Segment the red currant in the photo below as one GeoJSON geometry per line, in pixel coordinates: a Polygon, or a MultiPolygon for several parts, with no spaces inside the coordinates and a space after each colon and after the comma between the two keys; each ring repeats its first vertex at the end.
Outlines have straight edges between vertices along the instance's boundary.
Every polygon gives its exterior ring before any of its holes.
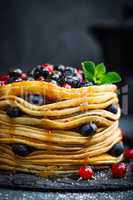
{"type": "Polygon", "coordinates": [[[0,86],[2,86],[7,85],[2,81],[0,81],[0,86]]]}
{"type": "Polygon", "coordinates": [[[83,79],[82,72],[81,70],[77,68],[76,71],[76,76],[79,77],[79,78],[82,83],[83,79]]]}
{"type": "Polygon", "coordinates": [[[92,178],[93,178],[94,174],[94,173],[91,167],[89,166],[81,166],[79,170],[79,173],[80,177],[84,179],[84,180],[88,180],[92,178]]]}
{"type": "Polygon", "coordinates": [[[0,79],[1,85],[6,85],[10,77],[9,75],[0,75],[0,79]]]}
{"type": "Polygon", "coordinates": [[[68,89],[70,89],[72,88],[72,86],[66,83],[61,86],[68,89]]]}
{"type": "Polygon", "coordinates": [[[54,69],[54,66],[51,64],[42,64],[42,67],[46,68],[49,72],[50,73],[52,73],[54,69]]]}
{"type": "Polygon", "coordinates": [[[43,76],[40,76],[38,80],[43,81],[45,80],[43,76]]]}
{"type": "Polygon", "coordinates": [[[118,178],[123,177],[124,177],[126,173],[126,167],[125,163],[120,163],[116,164],[113,164],[112,167],[112,173],[114,177],[120,177],[118,178]]]}
{"type": "Polygon", "coordinates": [[[128,148],[126,148],[124,152],[125,157],[129,159],[133,159],[133,147],[132,149],[128,148]]]}
{"type": "Polygon", "coordinates": [[[26,73],[22,73],[21,76],[22,81],[23,80],[27,80],[27,76],[28,77],[26,73]]]}
{"type": "Polygon", "coordinates": [[[75,70],[76,74],[79,74],[77,73],[82,74],[82,71],[78,66],[75,70]]]}

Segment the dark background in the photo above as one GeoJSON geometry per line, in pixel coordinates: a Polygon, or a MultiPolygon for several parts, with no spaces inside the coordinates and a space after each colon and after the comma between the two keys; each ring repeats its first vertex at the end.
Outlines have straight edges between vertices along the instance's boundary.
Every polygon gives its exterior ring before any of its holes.
{"type": "MultiPolygon", "coordinates": [[[[128,95],[129,102],[128,111],[129,113],[133,113],[133,105],[132,101],[133,97],[133,5],[132,0],[0,0],[0,73],[5,73],[9,70],[20,67],[25,70],[32,65],[48,62],[51,63],[60,63],[68,65],[77,66],[84,60],[89,59],[98,62],[104,62],[110,70],[118,71],[123,77],[123,84],[128,83],[129,88],[124,95],[128,95]]],[[[44,196],[40,196],[46,194],[45,198],[49,197],[54,198],[56,194],[38,193],[15,191],[10,191],[1,189],[0,192],[2,198],[12,199],[18,196],[28,197],[27,199],[42,197],[44,196]]],[[[89,199],[94,198],[104,199],[104,196],[111,197],[116,200],[118,196],[124,199],[132,199],[132,190],[130,195],[127,190],[119,192],[93,193],[87,193],[83,195],[89,199]]],[[[127,134],[132,138],[132,122],[133,118],[128,115],[128,119],[127,121],[127,115],[121,120],[121,127],[125,129],[127,134]]],[[[76,197],[80,199],[80,192],[76,195],[65,193],[66,199],[70,196],[74,199],[76,197]]],[[[57,196],[61,196],[59,192],[57,196]]]]}
{"type": "MultiPolygon", "coordinates": [[[[122,75],[124,84],[127,81],[129,85],[129,99],[133,98],[132,92],[133,84],[132,80],[133,72],[133,4],[131,0],[0,0],[0,73],[4,73],[10,69],[20,67],[25,70],[30,66],[36,64],[48,62],[51,63],[59,63],[76,66],[86,59],[92,60],[96,62],[105,62],[109,69],[117,71],[122,75]]],[[[133,110],[132,102],[129,100],[129,111],[132,112],[133,110]]]]}

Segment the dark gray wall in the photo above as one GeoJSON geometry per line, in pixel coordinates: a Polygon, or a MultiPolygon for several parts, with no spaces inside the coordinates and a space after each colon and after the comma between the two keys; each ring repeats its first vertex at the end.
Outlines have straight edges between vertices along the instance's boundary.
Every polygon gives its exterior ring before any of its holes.
{"type": "MultiPolygon", "coordinates": [[[[121,23],[121,19],[122,9],[125,3],[132,1],[120,0],[0,0],[0,73],[5,72],[10,68],[21,66],[21,68],[25,68],[29,65],[46,62],[56,63],[71,64],[75,65],[88,58],[98,62],[105,59],[100,45],[95,38],[89,31],[88,28],[97,23],[113,24],[117,24],[121,23]]],[[[129,86],[130,98],[132,100],[132,83],[131,80],[129,86]]],[[[121,73],[123,68],[129,71],[125,63],[120,70],[121,73]]],[[[132,102],[129,102],[130,106],[130,112],[132,109],[132,102]]],[[[122,61],[122,57],[121,53],[119,56],[122,61]]],[[[109,39],[107,35],[107,44],[109,39]]],[[[110,56],[112,56],[110,47],[110,56]]],[[[114,50],[115,46],[112,45],[114,50]]],[[[132,56],[130,56],[131,60],[132,56]]]]}
{"type": "Polygon", "coordinates": [[[61,0],[7,0],[3,1],[0,1],[0,65],[0,72],[8,70],[6,68],[12,67],[16,65],[29,64],[33,64],[46,62],[70,64],[77,64],[86,59],[89,58],[99,62],[102,58],[102,51],[100,46],[91,33],[88,33],[87,27],[101,21],[112,21],[119,22],[121,17],[121,8],[125,1],[123,0],[61,0]]]}

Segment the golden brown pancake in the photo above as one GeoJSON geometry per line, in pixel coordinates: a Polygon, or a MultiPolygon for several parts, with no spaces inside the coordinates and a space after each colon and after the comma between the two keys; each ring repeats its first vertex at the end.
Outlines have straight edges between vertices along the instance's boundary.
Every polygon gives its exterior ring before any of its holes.
{"type": "Polygon", "coordinates": [[[112,84],[107,85],[91,86],[79,88],[65,89],[51,83],[39,81],[24,81],[6,85],[0,87],[0,125],[1,129],[0,134],[0,170],[30,172],[43,176],[70,173],[77,173],[80,166],[83,165],[91,165],[95,167],[103,168],[109,166],[114,163],[121,162],[123,155],[117,156],[119,157],[112,156],[107,152],[116,144],[122,142],[122,135],[119,127],[120,109],[117,94],[117,87],[112,84]],[[45,98],[49,99],[50,103],[40,106],[33,105],[22,98],[25,93],[30,93],[43,95],[45,98]],[[11,145],[15,143],[25,144],[33,148],[35,150],[24,157],[16,155],[12,150],[11,145]],[[79,129],[82,125],[94,122],[98,127],[95,134],[91,136],[83,136],[79,131],[79,129]],[[6,110],[7,106],[18,106],[24,113],[21,117],[11,118],[7,115],[6,110]],[[118,112],[114,114],[106,110],[107,107],[113,103],[117,108],[118,112]]]}

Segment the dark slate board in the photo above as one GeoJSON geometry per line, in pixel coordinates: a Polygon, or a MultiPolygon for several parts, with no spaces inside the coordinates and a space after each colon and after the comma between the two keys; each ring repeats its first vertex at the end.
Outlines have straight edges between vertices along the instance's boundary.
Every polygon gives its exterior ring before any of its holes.
{"type": "Polygon", "coordinates": [[[101,191],[122,190],[133,189],[133,174],[132,176],[129,169],[131,165],[128,165],[127,175],[123,178],[113,178],[111,174],[111,169],[99,170],[95,171],[95,180],[85,181],[78,181],[78,177],[66,176],[67,177],[46,178],[39,177],[35,175],[29,174],[18,173],[16,174],[0,174],[0,187],[18,189],[22,189],[36,191],[73,191],[77,192],[88,191],[88,192],[93,191],[101,191]]]}

